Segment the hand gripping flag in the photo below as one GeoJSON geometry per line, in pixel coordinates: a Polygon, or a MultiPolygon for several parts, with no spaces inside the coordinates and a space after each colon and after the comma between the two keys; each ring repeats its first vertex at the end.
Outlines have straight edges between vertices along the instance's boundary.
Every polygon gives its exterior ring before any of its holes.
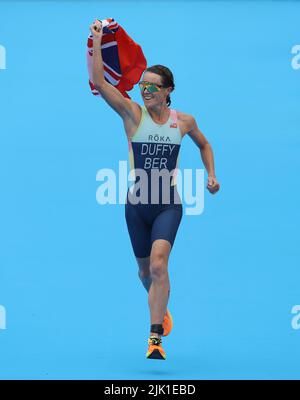
{"type": "MultiPolygon", "coordinates": [[[[147,67],[147,62],[140,46],[135,42],[132,39],[118,23],[111,18],[102,20],[103,34],[101,44],[101,51],[103,62],[104,72],[104,76],[107,81],[118,89],[122,93],[124,97],[130,98],[131,97],[127,94],[140,79],[142,74],[147,67]]],[[[89,83],[92,93],[95,95],[101,96],[101,94],[96,90],[92,81],[92,68],[93,46],[93,37],[90,33],[87,43],[87,62],[89,78],[89,83]]]]}

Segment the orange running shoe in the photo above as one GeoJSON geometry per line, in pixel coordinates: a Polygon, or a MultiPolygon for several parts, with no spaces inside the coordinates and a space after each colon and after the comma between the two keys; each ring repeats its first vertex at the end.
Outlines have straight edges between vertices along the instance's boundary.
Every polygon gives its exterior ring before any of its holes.
{"type": "Polygon", "coordinates": [[[162,336],[168,336],[171,331],[173,327],[173,320],[171,315],[168,309],[167,309],[166,313],[164,317],[163,324],[162,323],[164,331],[164,332],[162,336]]]}
{"type": "Polygon", "coordinates": [[[166,358],[166,354],[161,345],[162,342],[161,339],[154,336],[150,336],[150,337],[148,340],[148,350],[146,354],[146,357],[149,359],[156,359],[165,360],[166,358]]]}

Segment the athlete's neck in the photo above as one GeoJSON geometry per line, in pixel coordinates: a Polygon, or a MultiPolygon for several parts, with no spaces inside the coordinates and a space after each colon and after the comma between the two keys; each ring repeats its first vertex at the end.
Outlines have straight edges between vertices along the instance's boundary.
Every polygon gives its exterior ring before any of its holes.
{"type": "Polygon", "coordinates": [[[159,123],[164,122],[167,118],[169,115],[170,111],[166,104],[163,106],[159,105],[151,107],[147,107],[147,110],[150,115],[152,119],[159,123]]]}

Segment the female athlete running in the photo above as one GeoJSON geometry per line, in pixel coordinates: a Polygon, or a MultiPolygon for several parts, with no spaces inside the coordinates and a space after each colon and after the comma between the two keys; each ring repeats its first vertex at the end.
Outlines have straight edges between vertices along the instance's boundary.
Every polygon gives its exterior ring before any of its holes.
{"type": "Polygon", "coordinates": [[[191,137],[200,150],[202,159],[208,174],[207,190],[214,195],[220,187],[215,175],[213,151],[209,143],[199,129],[194,117],[188,114],[168,108],[171,103],[170,94],[175,88],[172,72],[168,68],[161,65],[156,65],[146,69],[139,84],[144,106],[126,98],[114,87],[105,80],[101,50],[102,26],[100,21],[96,20],[90,26],[90,30],[93,36],[93,83],[103,98],[122,118],[129,145],[129,154],[132,170],[135,174],[135,183],[128,191],[125,212],[126,221],[133,249],[139,268],[139,277],[148,293],[151,322],[150,333],[146,357],[154,359],[166,359],[166,354],[162,347],[161,336],[167,336],[171,331],[173,324],[172,317],[167,307],[170,290],[170,285],[168,271],[168,260],[182,216],[182,207],[176,187],[176,169],[178,155],[182,138],[187,134],[191,137]]]}

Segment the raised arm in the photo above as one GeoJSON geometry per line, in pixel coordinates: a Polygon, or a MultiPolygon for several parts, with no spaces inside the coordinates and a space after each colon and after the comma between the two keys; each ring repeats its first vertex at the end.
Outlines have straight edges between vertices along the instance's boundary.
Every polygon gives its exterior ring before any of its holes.
{"type": "Polygon", "coordinates": [[[92,75],[93,83],[95,87],[99,92],[107,103],[124,119],[129,117],[133,117],[133,102],[129,99],[125,98],[115,87],[107,82],[104,77],[104,73],[103,62],[101,52],[102,26],[100,21],[96,20],[93,24],[90,25],[90,30],[93,35],[93,50],[92,71],[92,75]]]}

